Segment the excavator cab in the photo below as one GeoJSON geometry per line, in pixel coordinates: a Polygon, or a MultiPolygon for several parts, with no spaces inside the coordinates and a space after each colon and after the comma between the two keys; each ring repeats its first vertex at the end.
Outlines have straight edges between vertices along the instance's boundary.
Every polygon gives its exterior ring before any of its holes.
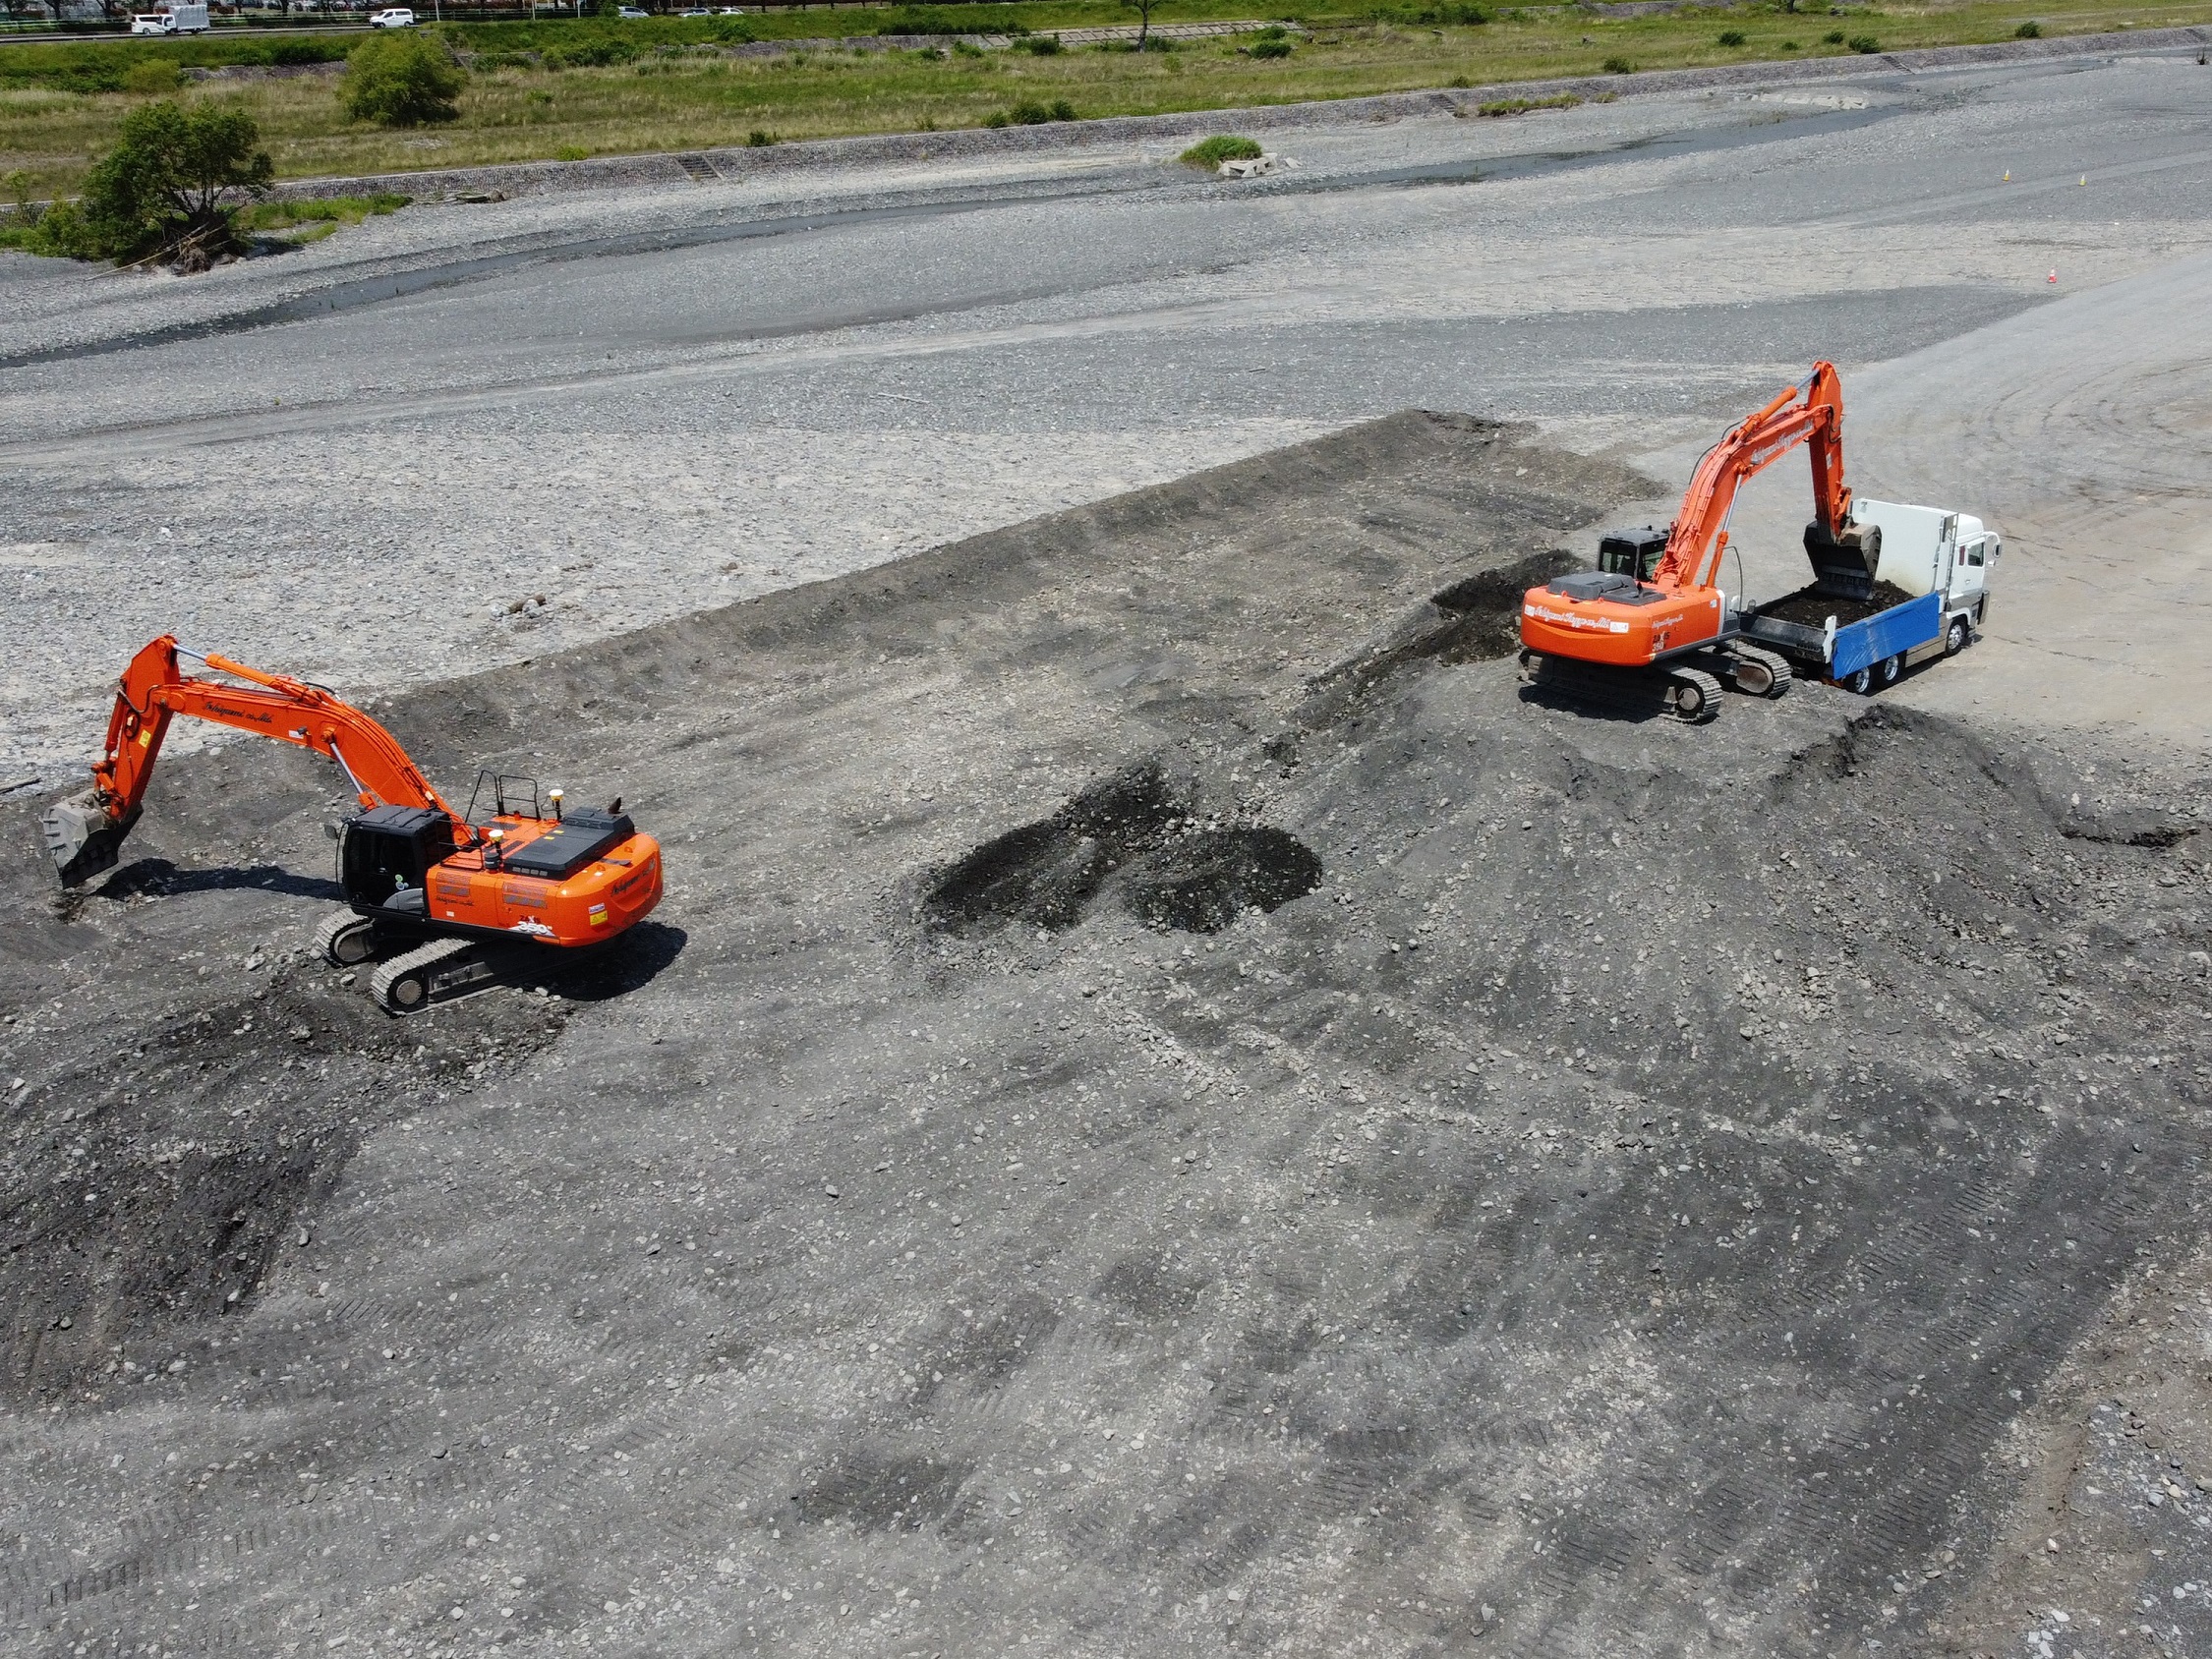
{"type": "Polygon", "coordinates": [[[1628,576],[1639,582],[1652,582],[1665,551],[1668,538],[1667,528],[1648,526],[1609,532],[1601,539],[1597,568],[1602,573],[1628,576]]]}
{"type": "Polygon", "coordinates": [[[431,808],[385,805],[365,812],[346,823],[340,849],[340,882],[350,904],[360,914],[381,909],[411,909],[420,914],[429,871],[455,852],[452,821],[443,813],[431,808]]]}

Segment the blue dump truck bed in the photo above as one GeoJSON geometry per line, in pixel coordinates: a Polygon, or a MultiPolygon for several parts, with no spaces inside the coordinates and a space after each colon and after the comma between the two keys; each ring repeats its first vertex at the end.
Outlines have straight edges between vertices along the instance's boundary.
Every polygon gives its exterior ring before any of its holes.
{"type": "MultiPolygon", "coordinates": [[[[1941,638],[1945,624],[1942,596],[1927,593],[1861,619],[1843,624],[1831,617],[1827,626],[1816,627],[1753,611],[1742,618],[1742,635],[1771,647],[1826,678],[1842,679],[1882,661],[1927,646],[1941,638]]],[[[1846,613],[1851,607],[1847,601],[1837,601],[1836,610],[1846,613]]]]}
{"type": "Polygon", "coordinates": [[[1939,595],[1928,594],[1855,623],[1837,627],[1828,667],[1831,678],[1841,678],[1891,658],[1935,641],[1942,633],[1942,601],[1939,595]]]}

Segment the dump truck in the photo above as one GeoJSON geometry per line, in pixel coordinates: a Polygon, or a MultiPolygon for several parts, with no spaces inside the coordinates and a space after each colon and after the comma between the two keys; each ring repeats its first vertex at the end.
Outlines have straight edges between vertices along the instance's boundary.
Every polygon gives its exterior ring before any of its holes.
{"type": "Polygon", "coordinates": [[[1754,608],[1742,616],[1741,635],[1789,658],[1797,676],[1832,680],[1863,695],[1894,682],[1905,669],[1936,657],[1955,656],[1972,641],[1988,614],[1988,583],[2002,548],[2001,538],[1975,516],[1950,509],[1859,498],[1854,501],[1854,521],[1879,530],[1878,561],[1872,591],[1862,598],[1816,584],[1754,608]]]}

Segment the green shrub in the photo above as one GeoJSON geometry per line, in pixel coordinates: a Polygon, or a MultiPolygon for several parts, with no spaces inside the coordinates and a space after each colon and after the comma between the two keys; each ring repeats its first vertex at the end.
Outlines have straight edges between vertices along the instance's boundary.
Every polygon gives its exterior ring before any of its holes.
{"type": "Polygon", "coordinates": [[[639,48],[632,41],[611,37],[600,37],[556,44],[546,49],[541,60],[550,68],[580,67],[596,68],[615,66],[633,61],[639,54],[639,48]]]}
{"type": "Polygon", "coordinates": [[[1459,26],[1480,26],[1490,22],[1490,14],[1477,4],[1446,4],[1413,9],[1385,7],[1371,8],[1368,14],[1377,22],[1405,24],[1459,26]]]}
{"type": "Polygon", "coordinates": [[[1056,34],[1039,34],[1022,37],[1014,42],[1015,48],[1040,56],[1059,55],[1063,50],[1063,44],[1056,34]]]}
{"type": "Polygon", "coordinates": [[[1261,38],[1249,48],[1250,56],[1259,59],[1281,59],[1292,55],[1294,48],[1290,39],[1278,38],[1261,38]]]}
{"type": "Polygon", "coordinates": [[[1634,74],[1635,67],[1632,61],[1623,56],[1607,56],[1603,61],[1601,67],[1606,74],[1634,74]]]}
{"type": "Polygon", "coordinates": [[[116,146],[92,167],[81,205],[58,204],[42,215],[38,228],[56,253],[127,261],[165,254],[196,269],[236,247],[231,199],[263,195],[274,173],[271,158],[259,145],[258,124],[244,110],[228,104],[186,106],[166,99],[138,107],[125,118],[116,146]]]}
{"type": "Polygon", "coordinates": [[[380,192],[368,197],[344,197],[295,200],[264,201],[241,207],[233,213],[233,222],[240,230],[264,232],[283,230],[303,225],[328,225],[355,224],[370,216],[387,215],[410,203],[411,198],[401,194],[380,192]]]}
{"type": "Polygon", "coordinates": [[[1826,33],[1823,37],[1824,44],[1840,45],[1845,41],[1844,32],[1839,29],[1834,29],[1826,33]]]}
{"type": "Polygon", "coordinates": [[[455,119],[459,113],[454,101],[468,79],[441,41],[412,30],[394,30],[370,38],[351,49],[339,93],[349,117],[390,127],[407,127],[455,119]]]}
{"type": "Polygon", "coordinates": [[[8,243],[35,255],[90,260],[108,257],[102,245],[89,228],[79,205],[72,201],[60,201],[52,204],[20,229],[12,227],[8,243]]]}
{"type": "Polygon", "coordinates": [[[959,55],[971,58],[981,58],[985,55],[983,49],[971,41],[964,39],[956,39],[953,43],[952,50],[959,55]]]}
{"type": "Polygon", "coordinates": [[[270,42],[266,50],[266,62],[279,66],[299,66],[340,61],[345,57],[345,48],[341,42],[293,39],[270,42]]]}
{"type": "Polygon", "coordinates": [[[1799,43],[1793,39],[1785,39],[1779,43],[1779,50],[1786,52],[1794,52],[1800,49],[1799,43]]]}
{"type": "Polygon", "coordinates": [[[174,93],[183,82],[179,65],[173,61],[161,58],[148,58],[132,64],[123,74],[123,89],[130,93],[142,95],[158,95],[174,93]]]}
{"type": "Polygon", "coordinates": [[[1735,29],[1729,29],[1719,32],[1717,43],[1723,47],[1738,48],[1747,45],[1747,37],[1743,31],[1735,29]]]}
{"type": "Polygon", "coordinates": [[[1179,45],[1175,40],[1160,36],[1147,36],[1143,41],[1135,45],[1135,49],[1144,52],[1157,53],[1172,53],[1179,50],[1179,45]]]}
{"type": "Polygon", "coordinates": [[[1186,164],[1211,171],[1227,160],[1257,159],[1263,152],[1262,145],[1248,137],[1232,135],[1217,135],[1206,139],[1185,150],[1179,159],[1186,164]]]}
{"type": "Polygon", "coordinates": [[[756,129],[749,133],[746,143],[749,147],[768,147],[777,142],[773,135],[764,130],[756,129]]]}
{"type": "Polygon", "coordinates": [[[2014,30],[2014,37],[2024,39],[2040,38],[2042,31],[2039,23],[2031,20],[2020,24],[2014,30]]]}
{"type": "Polygon", "coordinates": [[[1850,38],[1846,43],[1853,52],[1866,55],[1878,54],[1883,49],[1877,37],[1862,34],[1850,38]]]}

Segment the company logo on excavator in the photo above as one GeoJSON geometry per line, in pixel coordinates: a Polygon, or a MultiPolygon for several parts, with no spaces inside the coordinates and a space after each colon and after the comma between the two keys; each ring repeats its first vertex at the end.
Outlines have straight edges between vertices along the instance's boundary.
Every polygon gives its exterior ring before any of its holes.
{"type": "Polygon", "coordinates": [[[273,723],[273,715],[267,713],[236,709],[210,700],[206,704],[207,711],[227,718],[250,721],[266,726],[273,723]]]}
{"type": "Polygon", "coordinates": [[[1625,621],[1598,616],[1587,616],[1576,612],[1560,611],[1533,603],[1525,603],[1524,610],[1525,615],[1578,629],[1625,634],[1629,631],[1629,624],[1625,621]]]}

